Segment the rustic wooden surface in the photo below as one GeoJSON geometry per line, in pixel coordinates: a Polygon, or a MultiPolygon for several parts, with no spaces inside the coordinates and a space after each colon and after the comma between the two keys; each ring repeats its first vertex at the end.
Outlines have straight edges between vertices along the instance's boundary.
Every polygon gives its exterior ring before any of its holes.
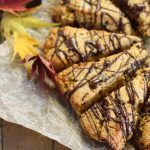
{"type": "Polygon", "coordinates": [[[5,120],[0,119],[0,150],[70,150],[67,148],[55,141],[43,136],[42,135],[31,130],[30,130],[18,125],[4,121],[5,120]]]}

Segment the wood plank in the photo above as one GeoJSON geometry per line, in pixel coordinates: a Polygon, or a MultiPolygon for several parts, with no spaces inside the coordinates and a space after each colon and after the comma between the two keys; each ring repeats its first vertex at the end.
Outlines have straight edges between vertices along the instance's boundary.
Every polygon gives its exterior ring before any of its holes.
{"type": "Polygon", "coordinates": [[[2,146],[3,141],[2,134],[3,136],[2,130],[3,122],[2,121],[4,120],[0,119],[0,150],[4,149],[3,148],[3,144],[2,146]]]}
{"type": "Polygon", "coordinates": [[[6,122],[7,121],[3,121],[3,149],[1,150],[55,150],[69,150],[63,146],[59,144],[56,144],[56,147],[54,141],[49,139],[46,137],[42,136],[42,135],[18,125],[6,122]]]}
{"type": "Polygon", "coordinates": [[[70,150],[70,149],[55,141],[54,144],[54,150],[70,150]]]}

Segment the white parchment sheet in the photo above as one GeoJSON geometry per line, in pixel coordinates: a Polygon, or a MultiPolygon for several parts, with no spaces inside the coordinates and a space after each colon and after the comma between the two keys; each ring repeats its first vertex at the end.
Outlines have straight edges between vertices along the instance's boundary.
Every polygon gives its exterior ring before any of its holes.
{"type": "MultiPolygon", "coordinates": [[[[22,65],[17,60],[14,62],[12,64],[10,60],[12,56],[5,41],[4,43],[0,45],[0,117],[8,121],[19,124],[27,128],[31,129],[59,142],[68,147],[74,150],[101,150],[106,149],[102,145],[95,142],[87,137],[83,132],[74,114],[70,108],[57,94],[55,90],[44,89],[44,90],[40,89],[36,84],[28,80],[26,73],[22,65]]],[[[41,9],[36,15],[43,19],[43,20],[50,21],[51,16],[50,15],[51,7],[59,0],[49,0],[49,2],[45,0],[41,9]]],[[[48,33],[48,29],[44,29],[37,31],[31,31],[33,35],[41,41],[41,46],[48,33]]],[[[128,150],[132,148],[128,144],[128,150]]]]}

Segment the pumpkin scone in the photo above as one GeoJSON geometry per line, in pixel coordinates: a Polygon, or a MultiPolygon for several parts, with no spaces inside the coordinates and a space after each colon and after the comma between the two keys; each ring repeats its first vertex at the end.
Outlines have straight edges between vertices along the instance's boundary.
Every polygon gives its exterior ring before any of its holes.
{"type": "Polygon", "coordinates": [[[125,35],[126,34],[111,33],[104,31],[91,30],[87,30],[82,28],[75,28],[67,26],[63,28],[52,28],[48,37],[45,44],[44,49],[46,59],[50,61],[53,65],[57,72],[58,72],[76,63],[86,61],[93,60],[102,57],[117,53],[124,50],[125,49],[130,48],[133,44],[141,42],[141,39],[135,36],[125,35]]]}
{"type": "Polygon", "coordinates": [[[67,25],[71,25],[73,26],[84,27],[90,29],[101,29],[113,32],[119,32],[129,34],[133,34],[133,32],[134,32],[132,28],[129,20],[125,17],[124,13],[109,0],[68,0],[66,1],[64,0],[61,5],[57,6],[54,10],[53,13],[53,17],[56,22],[61,22],[63,26],[67,25]]]}
{"type": "Polygon", "coordinates": [[[150,36],[150,9],[149,0],[110,0],[116,3],[127,15],[131,20],[132,22],[133,20],[133,27],[134,25],[136,29],[137,28],[140,33],[144,36],[150,36]]]}
{"type": "Polygon", "coordinates": [[[149,71],[148,75],[144,74],[139,75],[135,77],[132,81],[127,82],[127,84],[119,89],[118,89],[113,92],[108,96],[102,100],[94,104],[91,108],[86,111],[81,115],[80,120],[82,126],[87,135],[91,138],[96,140],[100,142],[104,142],[109,145],[112,149],[117,150],[122,150],[125,146],[126,142],[132,138],[139,118],[139,105],[144,102],[144,101],[148,94],[148,89],[150,86],[150,73],[149,71]]]}
{"type": "Polygon", "coordinates": [[[140,121],[137,132],[135,135],[135,143],[134,143],[136,147],[140,150],[149,150],[150,148],[150,96],[148,100],[148,101],[144,103],[143,108],[143,112],[142,112],[140,121]]]}
{"type": "Polygon", "coordinates": [[[134,45],[133,47],[128,50],[108,57],[102,58],[99,61],[95,62],[86,62],[78,64],[76,64],[70,67],[58,74],[57,83],[57,84],[62,95],[64,95],[67,100],[70,100],[70,102],[72,106],[78,115],[79,115],[99,99],[107,95],[110,91],[114,90],[117,86],[121,84],[122,85],[128,75],[132,72],[139,68],[144,64],[148,57],[148,53],[147,50],[138,47],[138,45],[134,45]]]}

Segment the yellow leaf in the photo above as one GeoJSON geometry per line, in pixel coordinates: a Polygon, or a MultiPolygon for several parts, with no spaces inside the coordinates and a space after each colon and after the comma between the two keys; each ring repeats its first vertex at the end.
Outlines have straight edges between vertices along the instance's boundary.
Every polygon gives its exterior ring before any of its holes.
{"type": "Polygon", "coordinates": [[[21,35],[16,32],[14,34],[14,50],[12,59],[12,61],[17,54],[19,55],[21,59],[23,59],[27,56],[35,56],[39,53],[38,52],[35,47],[37,47],[39,44],[35,39],[29,36],[25,35],[21,34],[23,35],[21,35]]]}
{"type": "Polygon", "coordinates": [[[15,32],[22,34],[27,34],[28,36],[28,33],[26,29],[27,28],[35,29],[47,27],[53,26],[57,26],[60,24],[56,23],[49,23],[42,21],[39,19],[32,16],[29,16],[29,14],[26,14],[18,16],[8,13],[4,13],[3,18],[1,22],[1,29],[2,27],[3,34],[6,39],[10,38],[11,35],[15,32]]]}
{"type": "MultiPolygon", "coordinates": [[[[38,18],[33,17],[32,14],[33,13],[32,11],[30,15],[29,11],[28,13],[21,13],[16,16],[16,15],[8,13],[4,13],[1,22],[1,29],[2,33],[8,42],[9,47],[12,47],[13,44],[13,51],[12,62],[13,60],[17,54],[19,55],[21,59],[23,59],[27,56],[31,56],[30,57],[38,55],[38,52],[36,47],[39,47],[37,40],[36,40],[30,36],[27,30],[28,28],[32,29],[36,29],[46,27],[54,26],[58,26],[60,24],[52,23],[47,23],[38,19],[38,18]],[[13,36],[13,43],[12,45],[10,41],[13,36]]],[[[26,63],[25,66],[28,72],[31,68],[31,64],[30,63],[26,63]]]]}
{"type": "MultiPolygon", "coordinates": [[[[23,35],[21,35],[16,32],[14,34],[14,49],[12,58],[12,62],[13,60],[17,54],[19,55],[22,60],[27,56],[31,56],[30,57],[38,55],[38,52],[36,48],[39,44],[35,39],[29,36],[25,35],[21,34],[23,35]]],[[[31,63],[28,63],[24,64],[24,65],[28,73],[30,72],[32,66],[31,63]]]]}
{"type": "Polygon", "coordinates": [[[39,19],[32,16],[26,16],[24,17],[19,18],[21,19],[16,20],[26,28],[30,28],[35,29],[46,27],[54,26],[58,26],[60,24],[56,23],[49,23],[39,20],[39,19]]]}
{"type": "Polygon", "coordinates": [[[24,26],[17,21],[17,20],[20,18],[11,14],[5,13],[1,22],[1,29],[5,38],[8,40],[14,32],[16,32],[22,34],[28,34],[24,26]]]}

